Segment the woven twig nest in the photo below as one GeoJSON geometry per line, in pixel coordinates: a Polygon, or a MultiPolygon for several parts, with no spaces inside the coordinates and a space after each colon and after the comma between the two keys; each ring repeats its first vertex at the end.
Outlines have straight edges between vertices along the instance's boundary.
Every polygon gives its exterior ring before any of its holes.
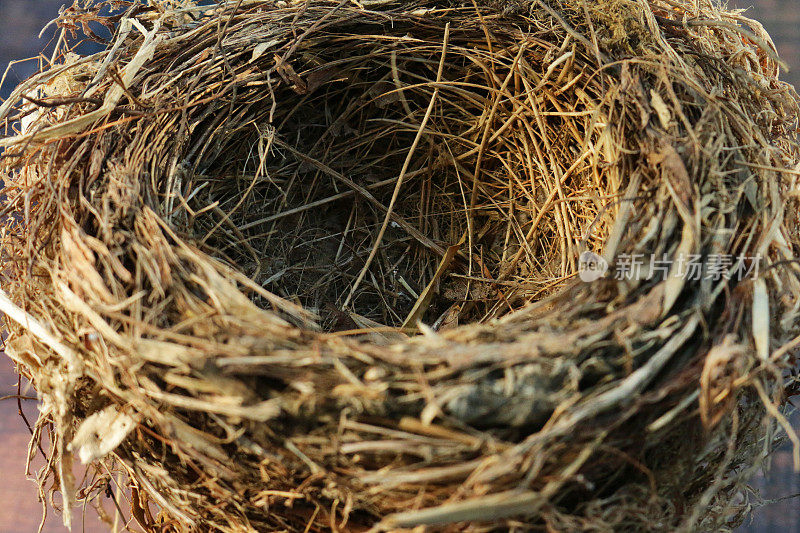
{"type": "Polygon", "coordinates": [[[68,53],[26,82],[0,108],[11,135],[0,140],[7,206],[2,245],[8,353],[42,396],[34,442],[50,443],[41,487],[62,493],[64,519],[81,499],[100,504],[112,475],[122,474],[116,502],[146,531],[357,531],[429,527],[433,530],[663,531],[729,528],[750,505],[743,485],[775,440],[798,336],[797,94],[777,79],[780,63],[762,26],[708,0],[463,2],[317,1],[292,3],[245,0],[203,7],[186,2],[96,2],[66,10],[59,21],[65,31],[102,22],[114,31],[106,51],[87,58],[68,53]],[[72,455],[91,465],[84,480],[72,475],[72,455]],[[106,16],[105,4],[127,10],[106,16]]]}

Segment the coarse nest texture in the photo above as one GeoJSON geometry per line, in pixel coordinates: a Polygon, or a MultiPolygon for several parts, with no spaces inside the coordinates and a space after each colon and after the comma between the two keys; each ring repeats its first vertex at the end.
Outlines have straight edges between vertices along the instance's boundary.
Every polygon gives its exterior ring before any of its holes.
{"type": "Polygon", "coordinates": [[[101,505],[104,492],[145,531],[349,531],[422,529],[434,531],[645,531],[718,530],[734,526],[752,505],[746,484],[783,429],[796,441],[781,412],[795,385],[800,281],[797,188],[799,167],[797,93],[777,78],[781,64],[762,26],[709,0],[337,1],[278,2],[239,0],[206,5],[183,2],[78,2],[57,21],[65,33],[104,24],[113,33],[104,52],[84,58],[69,52],[62,36],[52,63],[20,86],[0,108],[9,135],[0,140],[5,197],[0,304],[9,334],[5,349],[42,398],[31,449],[48,457],[39,475],[42,494],[60,492],[64,521],[70,524],[76,503],[101,505]],[[83,480],[73,476],[73,454],[89,465],[83,480]]]}

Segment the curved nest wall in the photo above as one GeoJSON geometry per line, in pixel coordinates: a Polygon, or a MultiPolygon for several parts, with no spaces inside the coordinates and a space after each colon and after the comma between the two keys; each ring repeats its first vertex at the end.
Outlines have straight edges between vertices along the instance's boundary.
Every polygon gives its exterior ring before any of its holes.
{"type": "Polygon", "coordinates": [[[67,9],[58,21],[65,32],[100,22],[114,31],[106,51],[86,58],[62,50],[58,61],[21,85],[0,109],[10,135],[0,140],[5,195],[1,305],[10,335],[5,349],[39,392],[42,405],[33,440],[49,458],[39,477],[43,490],[61,492],[65,523],[80,500],[101,505],[103,490],[117,473],[126,479],[117,494],[132,518],[146,531],[399,530],[516,530],[667,531],[730,528],[749,507],[743,485],[771,448],[780,425],[796,440],[780,410],[792,386],[798,330],[797,93],[777,79],[781,63],[761,25],[707,1],[418,2],[230,2],[204,7],[188,2],[153,2],[149,7],[101,1],[67,9]],[[83,480],[73,477],[73,454],[90,466],[83,480]]]}

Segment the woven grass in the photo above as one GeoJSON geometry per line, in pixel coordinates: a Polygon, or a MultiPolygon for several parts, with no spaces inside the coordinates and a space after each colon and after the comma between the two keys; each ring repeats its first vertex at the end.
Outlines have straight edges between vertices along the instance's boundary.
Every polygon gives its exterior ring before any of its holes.
{"type": "Polygon", "coordinates": [[[782,429],[794,442],[798,469],[800,445],[782,413],[795,384],[800,286],[797,180],[800,170],[797,93],[777,78],[782,64],[761,25],[709,0],[460,2],[318,1],[292,3],[246,0],[201,7],[189,2],[82,2],[63,12],[58,22],[63,31],[53,63],[19,86],[0,109],[8,135],[0,140],[5,197],[0,304],[9,334],[5,349],[41,396],[41,411],[30,450],[48,457],[38,476],[43,497],[59,491],[64,523],[72,524],[75,504],[93,504],[113,523],[102,503],[106,486],[131,527],[151,531],[478,531],[694,531],[733,528],[752,506],[745,483],[768,455],[782,429]],[[105,51],[86,58],[70,53],[64,35],[100,23],[114,32],[105,51]],[[587,283],[581,258],[600,256],[611,266],[606,275],[587,283]],[[89,466],[82,480],[72,475],[74,454],[89,466]],[[688,259],[703,266],[698,277],[686,272],[688,259]],[[637,275],[619,275],[635,262],[637,275]]]}

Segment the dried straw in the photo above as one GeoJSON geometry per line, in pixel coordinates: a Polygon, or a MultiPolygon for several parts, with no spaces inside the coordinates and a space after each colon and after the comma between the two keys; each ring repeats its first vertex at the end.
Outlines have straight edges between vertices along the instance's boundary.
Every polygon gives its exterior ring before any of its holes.
{"type": "Polygon", "coordinates": [[[10,334],[6,350],[43,399],[30,450],[47,449],[47,464],[38,475],[43,494],[60,491],[67,525],[77,502],[102,507],[103,488],[115,481],[115,506],[146,531],[379,531],[423,527],[443,531],[528,530],[645,531],[708,530],[734,526],[750,508],[745,482],[770,452],[782,425],[800,453],[800,444],[782,414],[800,341],[797,186],[800,164],[797,93],[778,79],[781,64],[762,26],[709,0],[526,0],[518,2],[236,0],[203,7],[186,1],[78,2],[57,20],[64,33],[99,22],[114,30],[105,52],[81,59],[60,40],[55,62],[22,84],[0,108],[8,135],[0,140],[5,197],[0,304],[10,334]],[[578,278],[581,254],[593,250],[612,266],[606,276],[587,284],[578,278]],[[639,277],[613,276],[632,257],[643,263],[639,277]],[[719,269],[684,276],[688,257],[719,269]],[[74,453],[90,467],[78,482],[71,469],[74,453]],[[758,273],[740,278],[737,269],[757,267],[758,273]]]}

